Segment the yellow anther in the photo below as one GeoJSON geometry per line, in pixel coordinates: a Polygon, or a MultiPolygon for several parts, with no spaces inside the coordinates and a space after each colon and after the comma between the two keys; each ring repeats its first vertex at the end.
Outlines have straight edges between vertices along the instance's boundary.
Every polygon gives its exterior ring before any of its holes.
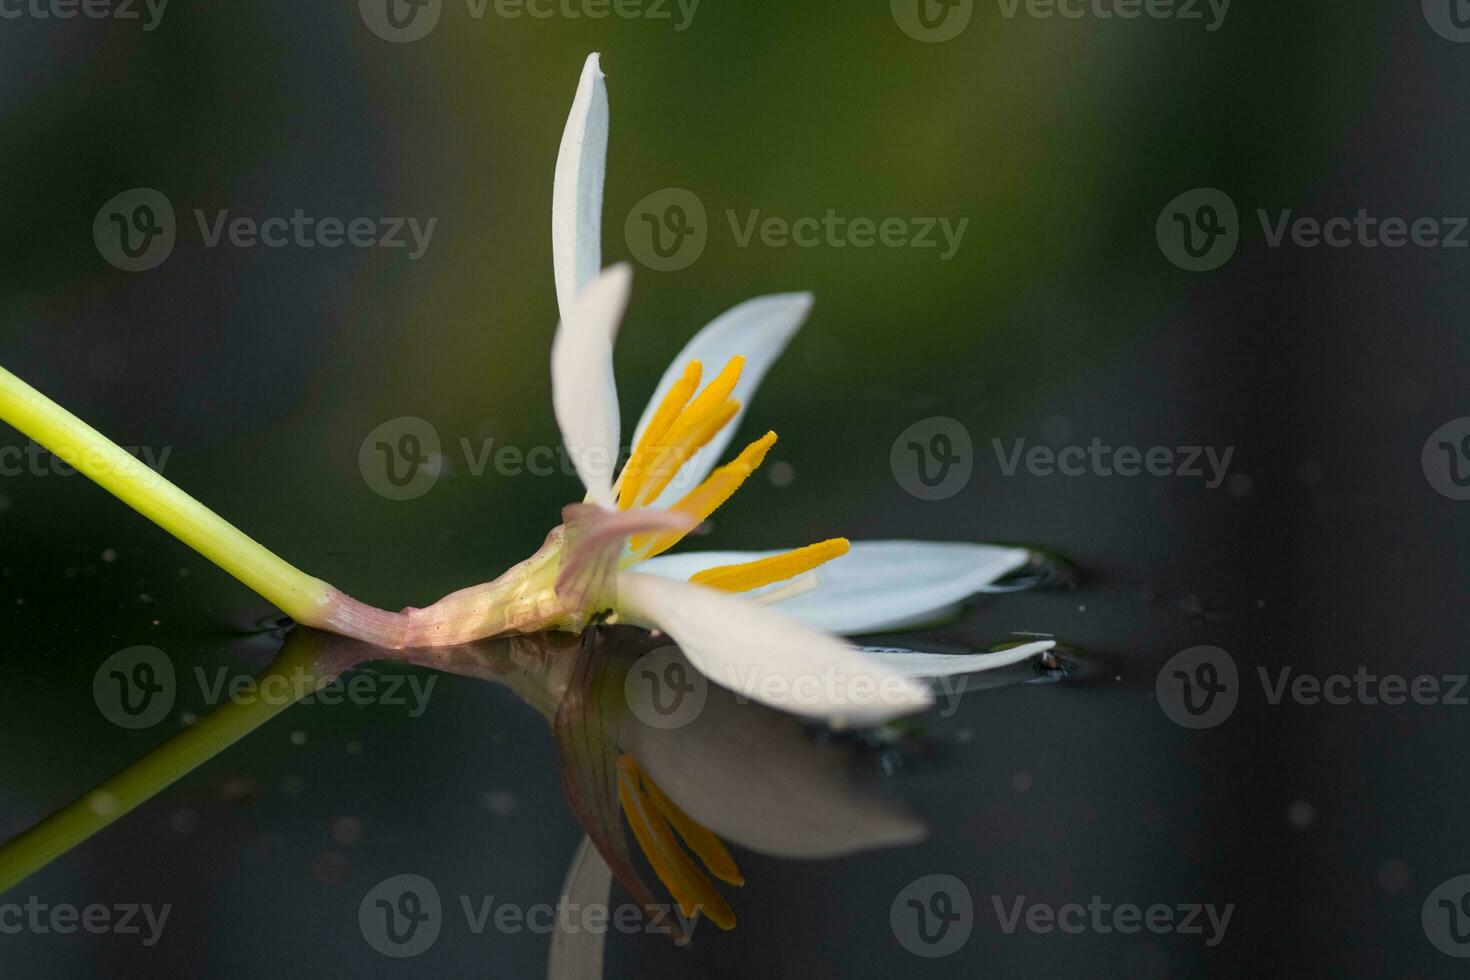
{"type": "Polygon", "coordinates": [[[638,506],[647,506],[655,502],[682,467],[727,425],[741,408],[740,402],[728,400],[697,419],[691,419],[692,408],[687,409],[668,437],[667,443],[657,454],[650,466],[647,480],[640,493],[638,506]]]}
{"type": "Polygon", "coordinates": [[[739,410],[740,405],[729,397],[740,377],[745,361],[743,356],[738,355],[731,358],[720,372],[683,410],[661,440],[649,440],[646,435],[639,443],[647,442],[650,461],[644,468],[644,483],[636,503],[645,506],[655,501],[684,464],[719,432],[739,410]]]}
{"type": "Polygon", "coordinates": [[[649,467],[655,460],[669,433],[698,387],[702,376],[702,363],[695,359],[687,365],[683,375],[664,396],[637,444],[621,475],[618,506],[624,511],[633,505],[646,478],[649,467]]]}
{"type": "Polygon", "coordinates": [[[635,837],[653,869],[688,918],[701,912],[723,930],[734,928],[735,918],[732,910],[679,844],[668,824],[641,786],[638,769],[631,757],[623,756],[619,762],[619,793],[621,803],[635,837]]]}
{"type": "Polygon", "coordinates": [[[734,860],[718,837],[710,830],[690,817],[669,798],[646,773],[641,771],[642,786],[655,807],[674,828],[687,846],[700,860],[708,871],[720,880],[733,885],[743,885],[745,881],[734,860]]]}
{"type": "Polygon", "coordinates": [[[794,550],[741,564],[714,567],[697,573],[690,578],[690,582],[728,592],[742,592],[790,579],[807,572],[833,559],[849,553],[850,545],[846,538],[834,538],[794,550]]]}
{"type": "MultiPolygon", "coordinates": [[[[761,463],[778,436],[773,432],[767,432],[764,436],[747,446],[734,461],[716,469],[708,478],[678,501],[670,510],[690,516],[697,523],[703,521],[728,500],[761,463]]],[[[633,552],[643,559],[662,553],[682,539],[688,531],[669,531],[636,535],[629,541],[633,552]]]]}

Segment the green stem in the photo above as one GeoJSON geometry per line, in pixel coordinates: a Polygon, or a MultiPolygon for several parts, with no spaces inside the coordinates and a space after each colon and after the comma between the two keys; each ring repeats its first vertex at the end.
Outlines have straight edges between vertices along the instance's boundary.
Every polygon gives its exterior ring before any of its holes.
{"type": "Polygon", "coordinates": [[[275,605],[298,622],[315,624],[334,591],[329,584],[301,572],[221,518],[92,427],[8,371],[0,367],[0,417],[32,439],[275,605]]]}
{"type": "MultiPolygon", "coordinates": [[[[9,889],[86,840],[294,704],[300,698],[317,691],[353,664],[347,662],[327,664],[323,655],[328,637],[316,631],[293,629],[279,655],[258,679],[257,691],[286,691],[290,694],[228,702],[91,791],[0,846],[0,894],[9,889]]],[[[372,656],[366,650],[359,660],[372,656]]]]}

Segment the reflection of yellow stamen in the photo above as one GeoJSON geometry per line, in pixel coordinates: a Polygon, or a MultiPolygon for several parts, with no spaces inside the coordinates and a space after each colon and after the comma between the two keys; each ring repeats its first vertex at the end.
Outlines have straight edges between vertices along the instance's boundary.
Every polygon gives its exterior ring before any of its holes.
{"type": "Polygon", "coordinates": [[[690,817],[661,790],[647,774],[642,773],[642,786],[657,809],[677,831],[687,846],[701,861],[709,872],[722,881],[734,885],[744,885],[744,878],[728,851],[714,833],[690,817]]]}
{"type": "MultiPolygon", "coordinates": [[[[671,512],[686,514],[697,523],[703,521],[728,500],[761,463],[778,436],[773,432],[767,432],[764,436],[747,446],[735,460],[717,469],[702,483],[670,508],[671,512]]],[[[666,531],[634,535],[629,545],[642,560],[661,553],[679,542],[689,532],[685,531],[666,531]]]]}
{"type": "Polygon", "coordinates": [[[700,911],[723,930],[733,929],[735,918],[732,910],[679,844],[668,824],[640,785],[637,766],[629,756],[623,756],[619,762],[619,791],[621,803],[635,837],[653,869],[688,918],[700,911]]]}
{"type": "Polygon", "coordinates": [[[702,448],[733,418],[740,406],[729,397],[740,377],[745,361],[743,356],[737,355],[729,360],[717,376],[685,407],[662,439],[655,441],[645,438],[639,442],[649,442],[648,452],[654,461],[651,467],[652,478],[642,489],[636,502],[645,506],[653,502],[685,463],[702,448]]]}
{"type": "Polygon", "coordinates": [[[742,592],[796,577],[849,552],[850,544],[846,538],[834,538],[794,550],[741,564],[714,567],[697,573],[690,578],[690,582],[728,592],[742,592]]]}
{"type": "Polygon", "coordinates": [[[696,419],[691,419],[691,409],[687,409],[670,434],[666,445],[661,448],[654,463],[650,467],[650,476],[640,493],[639,506],[648,506],[655,501],[682,467],[734,418],[741,406],[738,401],[728,400],[696,419]]]}
{"type": "Polygon", "coordinates": [[[641,437],[622,473],[619,491],[618,509],[625,510],[632,506],[647,475],[648,468],[664,444],[669,432],[685,408],[701,380],[702,365],[697,359],[687,365],[683,375],[664,396],[641,437]]]}

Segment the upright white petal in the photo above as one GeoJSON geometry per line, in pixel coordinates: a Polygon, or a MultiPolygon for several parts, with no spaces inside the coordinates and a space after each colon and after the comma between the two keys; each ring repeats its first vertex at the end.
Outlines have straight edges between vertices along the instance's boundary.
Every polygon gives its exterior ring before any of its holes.
{"type": "MultiPolygon", "coordinates": [[[[816,569],[817,587],[773,605],[783,614],[827,632],[847,635],[894,630],[929,623],[955,610],[962,600],[986,590],[993,582],[1028,563],[1028,550],[980,544],[903,541],[854,541],[849,553],[816,569]]],[[[743,563],[781,552],[697,552],[665,554],[642,563],[637,567],[646,573],[684,581],[697,572],[714,566],[743,563]]]]}
{"type": "Polygon", "coordinates": [[[881,663],[837,639],[800,624],[774,610],[708,588],[637,573],[619,575],[618,610],[626,619],[663,630],[678,644],[693,665],[712,681],[742,696],[791,713],[854,725],[873,724],[929,706],[934,701],[926,686],[888,670],[881,663]]]}
{"type": "Polygon", "coordinates": [[[564,320],[576,295],[596,277],[601,267],[600,233],[609,121],[607,94],[598,54],[593,53],[586,59],[562,138],[554,174],[552,225],[554,276],[560,315],[564,320]]]}
{"type": "Polygon", "coordinates": [[[548,962],[547,980],[602,980],[606,929],[590,928],[580,915],[590,908],[609,908],[613,875],[589,838],[585,834],[575,853],[563,884],[561,897],[565,900],[565,907],[575,911],[570,915],[557,915],[548,962]]]}
{"type": "Polygon", "coordinates": [[[554,412],[568,452],[592,502],[608,508],[613,505],[611,482],[619,446],[620,432],[619,406],[613,371],[613,341],[628,300],[631,284],[631,268],[620,262],[596,278],[574,299],[553,340],[551,359],[554,412]]]}
{"type": "Polygon", "coordinates": [[[743,406],[739,414],[702,450],[686,466],[653,505],[667,507],[705,477],[718,464],[764,376],[804,322],[813,304],[813,294],[804,292],[763,296],[741,303],[709,323],[685,347],[664,373],[635,430],[635,446],[666,393],[682,375],[690,360],[701,360],[707,381],[737,354],[746,358],[743,373],[732,395],[743,406]]]}

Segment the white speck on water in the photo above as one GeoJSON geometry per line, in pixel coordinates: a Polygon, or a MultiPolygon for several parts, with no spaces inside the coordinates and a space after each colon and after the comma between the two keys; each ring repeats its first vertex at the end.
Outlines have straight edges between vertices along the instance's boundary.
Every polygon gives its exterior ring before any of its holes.
{"type": "Polygon", "coordinates": [[[1085,604],[1080,604],[1077,608],[1078,613],[1085,613],[1087,608],[1085,604]]]}
{"type": "Polygon", "coordinates": [[[795,475],[794,466],[784,461],[777,461],[768,468],[768,478],[773,485],[783,488],[788,487],[793,483],[795,475]]]}
{"type": "Polygon", "coordinates": [[[502,817],[508,816],[518,808],[520,802],[513,794],[503,791],[493,791],[482,794],[481,801],[485,808],[494,815],[502,817]]]}
{"type": "Polygon", "coordinates": [[[307,740],[307,736],[305,732],[301,730],[294,730],[290,736],[290,740],[293,745],[300,746],[305,744],[307,740]]]}
{"type": "Polygon", "coordinates": [[[1287,816],[1292,827],[1299,830],[1309,827],[1315,821],[1315,808],[1308,802],[1304,800],[1299,800],[1294,802],[1289,806],[1287,816]]]}
{"type": "Polygon", "coordinates": [[[117,560],[118,554],[116,550],[111,548],[109,548],[102,551],[101,558],[104,563],[112,563],[117,560]]]}

